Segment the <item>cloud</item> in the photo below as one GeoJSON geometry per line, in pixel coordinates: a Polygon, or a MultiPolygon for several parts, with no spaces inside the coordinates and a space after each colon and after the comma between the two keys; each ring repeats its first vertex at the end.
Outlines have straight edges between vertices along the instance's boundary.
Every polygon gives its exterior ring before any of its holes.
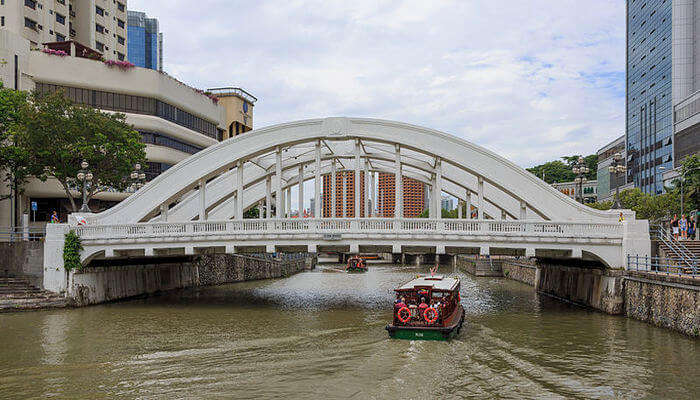
{"type": "Polygon", "coordinates": [[[251,1],[129,0],[129,8],[146,12],[159,20],[165,39],[165,70],[196,87],[241,86],[260,98],[255,108],[255,127],[301,119],[336,115],[386,118],[417,124],[454,134],[497,152],[525,167],[564,155],[593,152],[624,132],[625,6],[623,1],[591,0],[584,2],[569,0],[543,0],[490,2],[474,0],[446,1],[378,1],[358,0],[350,2],[307,1],[251,1]]]}

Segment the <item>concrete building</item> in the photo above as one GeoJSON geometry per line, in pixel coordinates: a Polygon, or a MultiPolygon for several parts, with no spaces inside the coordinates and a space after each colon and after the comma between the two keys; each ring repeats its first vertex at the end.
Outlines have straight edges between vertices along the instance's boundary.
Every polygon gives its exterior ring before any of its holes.
{"type": "MultiPolygon", "coordinates": [[[[127,122],[133,125],[140,133],[145,144],[148,162],[145,168],[148,181],[173,165],[195,153],[222,140],[226,125],[226,109],[218,100],[165,74],[149,69],[135,67],[128,70],[111,67],[100,61],[81,57],[75,42],[60,43],[72,56],[60,56],[30,50],[30,41],[7,30],[0,32],[0,59],[9,61],[0,68],[0,79],[5,87],[23,90],[37,90],[41,92],[62,91],[75,102],[105,110],[125,113],[127,122]]],[[[56,208],[64,219],[69,212],[67,199],[58,182],[50,180],[44,183],[34,180],[25,187],[25,195],[18,200],[17,214],[21,214],[29,210],[32,200],[38,204],[37,221],[45,220],[49,211],[56,208]]],[[[98,194],[89,207],[97,211],[107,208],[128,196],[128,193],[108,192],[98,194]]],[[[12,225],[10,202],[1,202],[0,207],[0,226],[12,225]]],[[[9,189],[3,187],[4,194],[9,189]]],[[[79,198],[77,191],[73,196],[79,198]]]]}
{"type": "Polygon", "coordinates": [[[633,187],[632,183],[626,183],[626,174],[623,172],[616,174],[610,172],[608,168],[612,165],[615,154],[619,153],[623,164],[626,159],[625,135],[622,135],[598,150],[597,189],[597,201],[602,202],[612,200],[618,187],[622,190],[633,187]]]}
{"type": "MultiPolygon", "coordinates": [[[[354,190],[355,180],[354,171],[337,171],[335,175],[335,194],[333,197],[332,175],[328,174],[322,176],[322,215],[330,219],[334,216],[338,218],[355,218],[354,201],[354,190]],[[333,202],[335,202],[335,216],[333,213],[333,202]]],[[[360,171],[360,188],[361,198],[359,207],[360,209],[360,217],[365,217],[365,184],[364,171],[360,171]]]]}
{"type": "Polygon", "coordinates": [[[455,209],[454,198],[446,196],[442,196],[441,201],[441,208],[445,210],[451,211],[451,210],[455,209]]]}
{"type": "Polygon", "coordinates": [[[73,40],[100,52],[105,59],[120,60],[125,60],[127,56],[126,8],[127,4],[126,0],[46,0],[42,1],[34,0],[1,0],[0,5],[0,30],[8,30],[28,40],[31,48],[41,48],[43,43],[73,40]]]}
{"type": "Polygon", "coordinates": [[[700,44],[700,0],[651,0],[641,1],[627,0],[627,71],[626,118],[627,180],[647,193],[661,193],[663,189],[663,173],[677,167],[682,159],[688,155],[700,152],[700,44]]]}
{"type": "Polygon", "coordinates": [[[232,87],[216,88],[208,89],[207,92],[217,97],[225,110],[225,124],[226,128],[223,138],[226,139],[249,131],[253,129],[253,108],[257,98],[243,89],[232,87]]]}
{"type": "MultiPolygon", "coordinates": [[[[579,185],[572,181],[569,182],[555,183],[551,185],[562,193],[577,201],[581,198],[579,191],[579,185]]],[[[597,188],[598,184],[596,180],[590,180],[582,184],[584,204],[593,203],[597,201],[597,188]]]]}
{"type": "MultiPolygon", "coordinates": [[[[405,218],[409,218],[418,217],[424,210],[427,204],[426,197],[427,191],[423,183],[413,179],[404,176],[402,179],[403,195],[404,199],[403,209],[405,218]]],[[[379,173],[378,180],[378,214],[382,217],[393,217],[396,203],[395,178],[393,174],[387,173],[379,173]]]]}
{"type": "Polygon", "coordinates": [[[139,67],[162,71],[163,69],[163,35],[159,30],[159,24],[157,18],[148,18],[145,13],[136,11],[129,10],[127,13],[127,21],[128,57],[129,61],[139,67]]]}

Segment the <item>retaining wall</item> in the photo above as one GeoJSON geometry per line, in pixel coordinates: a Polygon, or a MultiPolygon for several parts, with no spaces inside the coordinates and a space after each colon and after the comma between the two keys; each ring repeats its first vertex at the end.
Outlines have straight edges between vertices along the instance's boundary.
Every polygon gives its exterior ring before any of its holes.
{"type": "Polygon", "coordinates": [[[670,275],[664,275],[646,272],[628,271],[625,280],[625,291],[624,295],[626,316],[662,327],[673,329],[694,337],[700,337],[700,279],[670,275]]]}
{"type": "Polygon", "coordinates": [[[534,263],[530,263],[525,261],[513,260],[504,260],[502,264],[503,276],[532,286],[536,286],[537,278],[537,267],[534,263]]]}
{"type": "Polygon", "coordinates": [[[168,290],[192,287],[215,285],[253,280],[285,277],[315,266],[316,256],[294,259],[278,260],[268,257],[262,258],[228,254],[206,254],[190,259],[186,258],[149,264],[89,267],[69,274],[67,296],[78,306],[94,304],[146,295],[168,290]]]}
{"type": "Polygon", "coordinates": [[[31,284],[39,288],[43,288],[43,275],[44,245],[43,241],[19,241],[17,242],[4,242],[0,243],[0,277],[13,277],[24,276],[28,277],[31,284]]]}
{"type": "Polygon", "coordinates": [[[472,257],[457,255],[455,262],[457,268],[471,275],[482,277],[503,277],[502,266],[503,261],[499,259],[489,259],[485,258],[481,259],[476,259],[472,257]]]}

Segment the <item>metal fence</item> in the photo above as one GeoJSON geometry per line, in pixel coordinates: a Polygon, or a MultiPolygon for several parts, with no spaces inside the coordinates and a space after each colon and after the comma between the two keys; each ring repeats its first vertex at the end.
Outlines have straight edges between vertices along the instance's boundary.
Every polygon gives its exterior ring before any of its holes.
{"type": "Polygon", "coordinates": [[[637,271],[646,271],[650,272],[663,273],[667,275],[683,275],[695,277],[700,277],[700,274],[698,270],[698,264],[696,261],[691,267],[683,261],[678,261],[668,258],[634,255],[627,255],[627,269],[637,271]]]}
{"type": "Polygon", "coordinates": [[[0,242],[8,242],[31,241],[36,241],[43,240],[45,236],[45,228],[13,227],[0,227],[0,242]]]}

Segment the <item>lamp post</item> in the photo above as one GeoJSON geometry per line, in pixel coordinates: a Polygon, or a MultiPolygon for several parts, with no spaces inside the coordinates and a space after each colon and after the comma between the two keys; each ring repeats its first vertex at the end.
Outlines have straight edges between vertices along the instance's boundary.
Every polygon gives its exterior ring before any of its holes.
{"type": "Polygon", "coordinates": [[[618,209],[622,208],[620,203],[619,194],[619,173],[627,173],[627,168],[624,164],[622,158],[621,153],[617,152],[613,156],[611,165],[608,167],[608,171],[615,176],[616,182],[616,187],[615,200],[612,209],[618,209]]]}
{"type": "Polygon", "coordinates": [[[585,175],[589,172],[589,168],[585,165],[585,161],[583,157],[579,157],[577,161],[573,166],[572,171],[576,176],[574,183],[579,186],[579,191],[580,201],[583,205],[584,202],[583,191],[583,184],[587,182],[585,175]]]}
{"type": "Polygon", "coordinates": [[[135,192],[144,186],[145,179],[146,177],[144,172],[141,172],[141,164],[137,163],[134,167],[134,170],[131,172],[130,177],[133,181],[132,185],[135,192]]]}
{"type": "Polygon", "coordinates": [[[93,176],[92,172],[88,170],[89,164],[84,159],[81,163],[81,168],[76,176],[78,180],[82,183],[82,205],[79,212],[84,213],[92,213],[88,205],[87,194],[87,185],[91,183],[93,176]]]}

